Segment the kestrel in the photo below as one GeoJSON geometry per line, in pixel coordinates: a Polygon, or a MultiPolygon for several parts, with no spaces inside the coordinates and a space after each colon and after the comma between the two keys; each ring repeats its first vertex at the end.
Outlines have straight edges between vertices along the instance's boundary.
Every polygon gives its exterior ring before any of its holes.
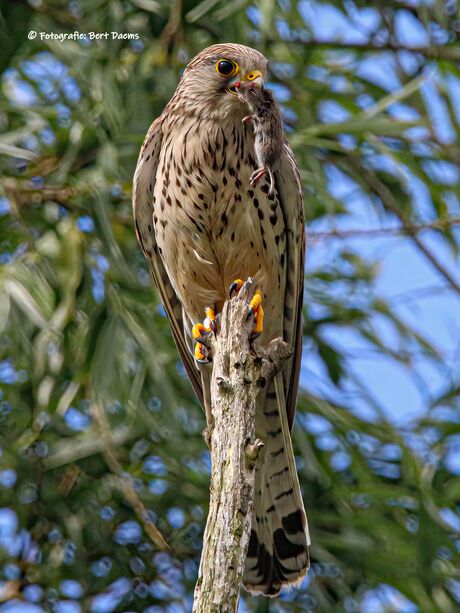
{"type": "Polygon", "coordinates": [[[150,266],[154,281],[171,324],[173,336],[193,387],[211,424],[210,395],[211,365],[205,363],[204,348],[192,338],[192,327],[203,318],[206,308],[212,320],[220,312],[234,280],[251,277],[264,300],[265,324],[256,326],[261,345],[267,345],[273,338],[282,337],[295,348],[284,370],[281,385],[272,382],[259,393],[256,411],[256,436],[265,442],[263,458],[256,464],[254,510],[243,584],[250,591],[275,597],[283,585],[299,583],[309,568],[309,536],[290,435],[293,425],[298,387],[302,344],[302,314],[305,238],[303,202],[298,169],[292,152],[282,132],[272,191],[268,171],[251,184],[254,171],[260,170],[260,157],[256,154],[253,122],[243,120],[250,110],[238,94],[238,85],[252,82],[255,87],[264,88],[268,60],[259,52],[246,46],[231,43],[214,45],[203,50],[187,65],[171,100],[149,129],[141,149],[134,178],[133,205],[137,236],[150,266]]]}

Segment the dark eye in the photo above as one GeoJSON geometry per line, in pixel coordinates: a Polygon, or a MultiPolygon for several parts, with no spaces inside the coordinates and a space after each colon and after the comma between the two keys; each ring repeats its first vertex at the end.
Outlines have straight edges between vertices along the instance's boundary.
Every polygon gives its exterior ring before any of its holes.
{"type": "Polygon", "coordinates": [[[235,62],[228,60],[219,60],[216,66],[216,71],[223,76],[230,77],[237,73],[237,66],[235,62]]]}

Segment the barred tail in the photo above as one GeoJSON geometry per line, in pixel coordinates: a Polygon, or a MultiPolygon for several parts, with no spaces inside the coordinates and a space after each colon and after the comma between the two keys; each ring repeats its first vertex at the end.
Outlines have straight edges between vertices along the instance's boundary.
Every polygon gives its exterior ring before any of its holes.
{"type": "Polygon", "coordinates": [[[298,584],[306,574],[309,567],[308,546],[310,542],[306,517],[300,489],[285,408],[281,376],[277,375],[274,382],[268,388],[264,405],[258,415],[256,424],[257,434],[265,443],[264,455],[256,469],[255,497],[251,533],[243,580],[245,588],[252,592],[258,592],[271,597],[278,595],[282,586],[298,584]]]}

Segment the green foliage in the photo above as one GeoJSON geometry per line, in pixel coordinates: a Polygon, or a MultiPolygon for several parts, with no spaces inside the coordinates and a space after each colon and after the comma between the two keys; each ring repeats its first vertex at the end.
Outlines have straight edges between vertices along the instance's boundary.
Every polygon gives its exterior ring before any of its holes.
{"type": "Polygon", "coordinates": [[[162,112],[188,59],[208,44],[230,40],[258,47],[272,62],[272,79],[282,100],[288,134],[300,165],[304,189],[310,237],[304,330],[305,365],[294,438],[313,541],[311,579],[282,602],[244,598],[248,611],[356,611],[373,595],[374,610],[455,611],[459,605],[459,483],[444,461],[459,437],[459,384],[429,332],[408,322],[390,299],[378,293],[379,261],[344,240],[358,197],[381,228],[400,228],[447,288],[457,295],[460,289],[442,254],[458,257],[459,186],[458,175],[460,120],[458,109],[459,68],[458,17],[445,2],[329,2],[333,18],[364,31],[356,44],[332,35],[316,40],[306,3],[264,0],[255,6],[245,0],[176,0],[38,1],[1,4],[0,181],[0,498],[0,599],[31,599],[31,585],[43,588],[37,597],[44,610],[59,610],[56,601],[77,600],[85,611],[188,610],[196,576],[208,498],[208,456],[201,434],[205,420],[187,381],[134,234],[130,204],[131,183],[139,147],[152,119],[162,112]],[[349,349],[334,338],[346,331],[369,349],[416,374],[419,356],[443,374],[444,388],[427,402],[424,416],[401,429],[390,422],[377,396],[351,368],[349,349]],[[139,40],[41,40],[40,33],[139,32],[139,40]],[[427,39],[424,45],[408,43],[398,25],[401,14],[427,39]],[[394,84],[386,88],[371,72],[384,58],[394,84]],[[171,548],[162,552],[151,525],[156,524],[171,548]],[[356,25],[365,11],[375,16],[373,28],[356,25]],[[17,526],[9,537],[8,532],[8,508],[17,515],[17,526]],[[79,581],[81,593],[66,592],[65,579],[79,581]],[[387,603],[388,585],[406,599],[387,603]],[[311,360],[328,385],[316,386],[311,360]],[[428,225],[439,249],[420,234],[428,225]],[[96,597],[112,593],[113,608],[96,597]],[[423,207],[413,183],[423,186],[423,207]],[[335,189],[339,183],[349,186],[346,194],[335,189]],[[29,29],[40,34],[28,40],[29,29]]]}

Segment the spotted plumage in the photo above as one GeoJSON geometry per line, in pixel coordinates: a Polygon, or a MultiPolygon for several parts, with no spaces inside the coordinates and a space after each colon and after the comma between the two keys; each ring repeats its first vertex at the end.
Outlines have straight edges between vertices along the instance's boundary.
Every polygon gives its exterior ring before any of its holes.
{"type": "Polygon", "coordinates": [[[290,435],[294,417],[301,355],[301,315],[303,288],[304,246],[303,204],[297,167],[288,143],[283,140],[274,176],[274,190],[266,177],[251,186],[251,175],[258,166],[252,125],[241,122],[249,108],[236,96],[235,81],[249,79],[261,86],[267,69],[267,59],[257,51],[241,45],[223,44],[207,48],[193,59],[186,68],[174,95],[162,114],[150,127],[141,150],[134,179],[133,202],[136,231],[172,327],[172,332],[193,387],[206,411],[208,422],[211,417],[209,391],[210,365],[196,364],[193,358],[192,324],[203,319],[205,306],[213,306],[219,312],[227,296],[228,287],[235,279],[251,277],[264,294],[265,326],[260,338],[262,345],[281,335],[296,348],[294,356],[283,371],[260,393],[256,413],[256,433],[265,443],[265,452],[256,467],[256,491],[253,520],[244,578],[245,588],[271,596],[278,594],[282,585],[298,583],[308,569],[308,529],[295,464],[290,435]]]}

